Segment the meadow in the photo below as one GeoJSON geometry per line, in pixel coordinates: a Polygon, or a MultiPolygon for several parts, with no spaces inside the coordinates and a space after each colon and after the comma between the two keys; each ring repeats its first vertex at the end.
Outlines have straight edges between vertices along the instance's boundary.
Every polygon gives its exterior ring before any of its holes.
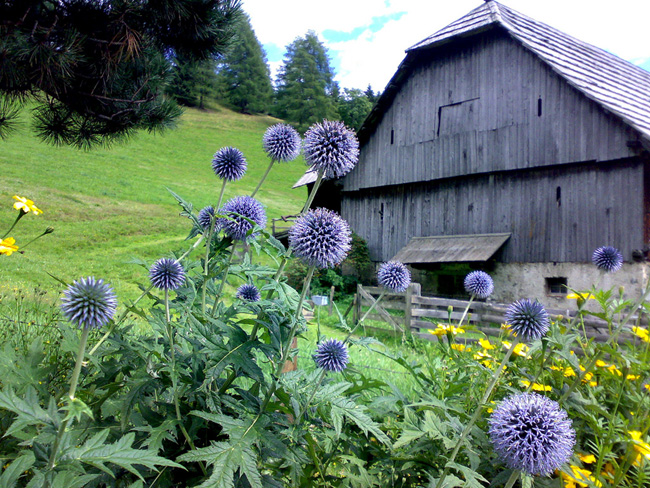
{"type": "MultiPolygon", "coordinates": [[[[12,195],[20,195],[33,200],[44,213],[36,217],[29,215],[21,221],[16,238],[18,245],[41,233],[48,226],[54,227],[55,232],[34,243],[26,252],[2,260],[2,286],[6,289],[40,287],[49,290],[60,286],[47,272],[68,282],[86,273],[109,277],[120,296],[133,299],[139,293],[135,284],[141,278],[141,268],[127,263],[133,258],[152,260],[183,247],[187,232],[186,222],[178,217],[180,208],[168,189],[193,202],[198,209],[217,201],[221,182],[211,173],[210,166],[214,153],[223,146],[234,146],[241,150],[248,160],[248,172],[243,179],[227,187],[225,197],[252,192],[269,164],[260,143],[264,131],[279,120],[264,116],[246,116],[215,106],[208,110],[187,109],[176,128],[160,134],[140,133],[124,144],[87,151],[64,147],[54,147],[41,142],[29,131],[29,115],[24,112],[19,130],[0,143],[0,219],[2,226],[8,229],[15,217],[12,195]]],[[[260,191],[269,219],[298,212],[306,197],[305,188],[290,189],[306,169],[303,159],[286,164],[277,164],[260,191]]]]}

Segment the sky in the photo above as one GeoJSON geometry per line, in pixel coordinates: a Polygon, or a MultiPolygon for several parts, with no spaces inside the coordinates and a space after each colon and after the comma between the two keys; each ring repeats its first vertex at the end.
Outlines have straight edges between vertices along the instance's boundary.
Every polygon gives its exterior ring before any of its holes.
{"type": "MultiPolygon", "coordinates": [[[[370,84],[374,91],[383,91],[405,55],[405,50],[482,4],[484,0],[242,0],[243,8],[250,17],[252,26],[266,53],[273,79],[282,61],[286,48],[296,37],[303,37],[310,30],[315,32],[328,50],[331,65],[341,88],[358,88],[364,90],[370,84]]],[[[650,0],[502,0],[502,4],[575,37],[609,51],[650,71],[650,0]]]]}

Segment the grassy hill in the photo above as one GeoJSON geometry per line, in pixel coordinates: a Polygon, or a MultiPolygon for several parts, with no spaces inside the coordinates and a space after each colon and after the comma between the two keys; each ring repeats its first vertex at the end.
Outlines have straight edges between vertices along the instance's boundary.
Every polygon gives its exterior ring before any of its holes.
{"type": "MultiPolygon", "coordinates": [[[[271,117],[241,115],[222,108],[208,111],[187,110],[176,129],[160,134],[141,133],[123,145],[89,151],[47,145],[39,141],[29,129],[29,118],[25,116],[21,129],[0,144],[0,236],[4,234],[16,216],[12,196],[19,195],[33,200],[45,213],[38,216],[27,214],[11,234],[20,246],[49,226],[55,227],[55,232],[35,242],[24,253],[0,257],[0,288],[15,287],[27,289],[39,286],[47,289],[59,286],[46,272],[69,281],[88,274],[102,277],[113,284],[119,296],[135,296],[137,282],[145,281],[142,268],[127,263],[133,256],[152,262],[173,250],[185,249],[189,221],[178,216],[180,209],[166,187],[193,203],[197,211],[205,205],[216,204],[221,183],[211,170],[212,155],[221,147],[234,146],[241,150],[248,159],[248,173],[238,182],[227,185],[225,198],[252,193],[269,162],[262,148],[262,136],[267,127],[279,121],[271,117]]],[[[291,186],[305,171],[304,162],[300,159],[288,164],[276,164],[257,196],[266,207],[269,219],[298,212],[306,197],[305,189],[292,190],[291,186]]]]}

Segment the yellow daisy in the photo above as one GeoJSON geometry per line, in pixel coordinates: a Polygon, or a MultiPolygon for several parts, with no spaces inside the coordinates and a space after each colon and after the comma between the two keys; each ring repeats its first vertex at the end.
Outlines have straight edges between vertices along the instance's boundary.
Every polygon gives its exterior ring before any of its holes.
{"type": "Polygon", "coordinates": [[[9,256],[14,252],[15,252],[20,248],[15,244],[15,240],[13,237],[9,237],[0,241],[0,254],[5,254],[9,256]]]}
{"type": "MultiPolygon", "coordinates": [[[[533,383],[531,389],[535,391],[551,391],[552,387],[550,386],[537,383],[533,383]]],[[[520,382],[523,386],[528,387],[531,385],[531,382],[527,380],[520,380],[520,382]]]]}
{"type": "Polygon", "coordinates": [[[43,213],[42,210],[38,209],[35,205],[33,201],[26,198],[15,195],[13,198],[18,201],[14,203],[13,207],[17,210],[21,210],[26,213],[32,211],[36,215],[43,213]]]}

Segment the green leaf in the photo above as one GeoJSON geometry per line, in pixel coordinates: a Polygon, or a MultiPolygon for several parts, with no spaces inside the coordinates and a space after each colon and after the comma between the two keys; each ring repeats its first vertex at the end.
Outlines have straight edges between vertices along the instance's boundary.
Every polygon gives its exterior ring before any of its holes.
{"type": "Polygon", "coordinates": [[[57,472],[52,483],[52,488],[82,488],[86,486],[100,475],[98,474],[87,474],[83,475],[75,471],[67,470],[57,472]]]}
{"type": "Polygon", "coordinates": [[[331,400],[331,411],[333,419],[338,418],[343,415],[359,427],[366,435],[372,434],[381,442],[387,446],[391,447],[391,442],[387,435],[381,430],[378,424],[374,421],[365,413],[366,407],[357,404],[349,398],[339,397],[331,400]]]}
{"type": "Polygon", "coordinates": [[[62,454],[60,461],[77,461],[91,465],[107,473],[112,475],[112,471],[106,467],[104,463],[112,463],[125,469],[141,479],[140,473],[135,469],[133,465],[141,465],[151,469],[156,469],[156,466],[167,466],[185,469],[181,465],[156,455],[153,451],[133,449],[132,445],[135,437],[134,433],[127,434],[113,444],[104,444],[110,432],[108,428],[99,432],[80,447],[68,449],[62,454]]]}
{"type": "Polygon", "coordinates": [[[198,488],[234,488],[234,475],[239,469],[245,475],[252,488],[262,488],[261,476],[257,468],[256,457],[248,442],[239,439],[234,442],[222,442],[214,443],[209,447],[197,449],[186,453],[179,457],[178,461],[195,462],[205,462],[213,467],[212,473],[208,479],[201,484],[198,488]]]}
{"type": "Polygon", "coordinates": [[[39,406],[39,400],[36,392],[32,387],[28,387],[24,401],[16,395],[12,389],[0,392],[0,407],[18,414],[13,424],[6,431],[5,435],[14,435],[28,426],[37,425],[49,425],[56,430],[59,424],[58,418],[54,418],[39,406]]]}
{"type": "Polygon", "coordinates": [[[467,488],[484,488],[484,484],[489,482],[481,475],[475,471],[468,467],[455,463],[447,463],[447,466],[458,471],[462,473],[463,477],[465,478],[465,482],[463,486],[467,488]]]}
{"type": "Polygon", "coordinates": [[[8,465],[0,477],[0,488],[14,488],[18,480],[26,471],[32,467],[35,461],[35,456],[32,451],[27,451],[8,465]]]}
{"type": "Polygon", "coordinates": [[[69,399],[65,406],[61,409],[67,412],[64,421],[68,421],[75,417],[78,423],[84,414],[93,420],[93,414],[91,410],[84,402],[77,398],[69,399]]]}

